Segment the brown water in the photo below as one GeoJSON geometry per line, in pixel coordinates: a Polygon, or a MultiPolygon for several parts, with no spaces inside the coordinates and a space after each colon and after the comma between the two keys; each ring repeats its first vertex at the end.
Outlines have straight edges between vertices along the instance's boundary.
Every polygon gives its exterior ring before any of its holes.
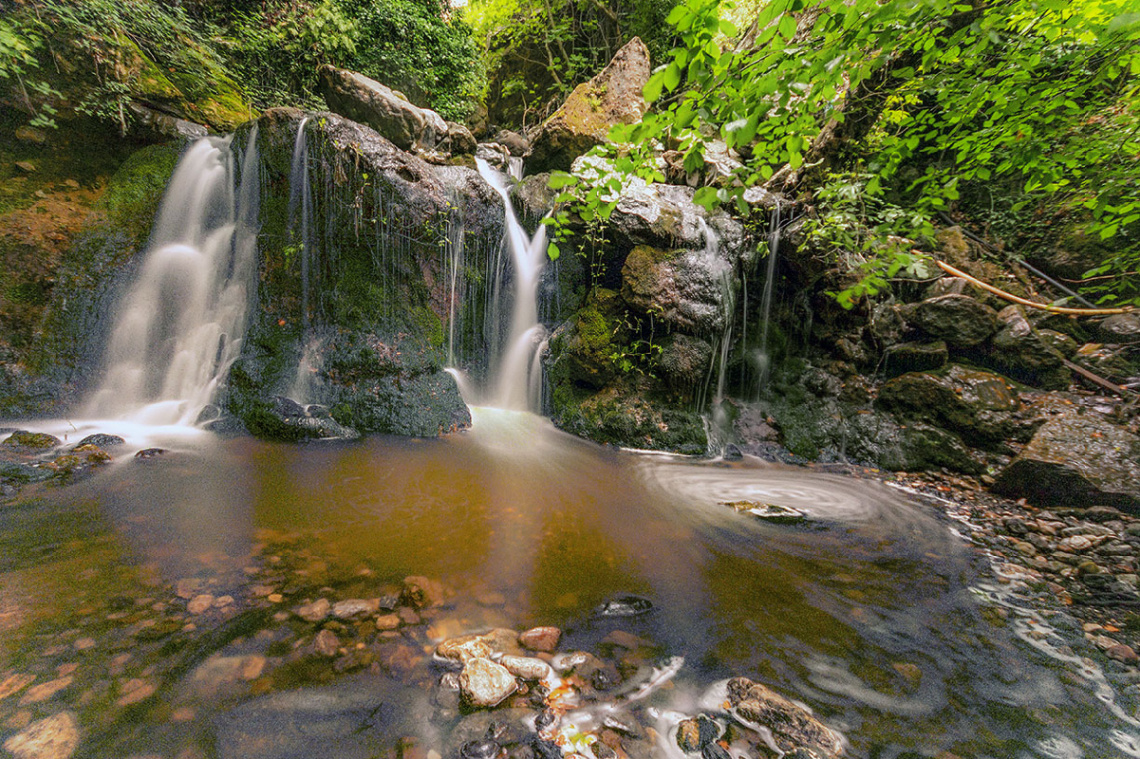
{"type": "MultiPolygon", "coordinates": [[[[38,683],[72,677],[56,696],[25,704],[21,693],[0,698],[0,742],[27,722],[67,708],[79,715],[83,738],[78,755],[197,757],[385,756],[402,737],[447,754],[454,717],[432,707],[435,672],[429,662],[409,664],[403,677],[388,658],[402,645],[418,657],[441,637],[493,627],[561,626],[564,650],[593,650],[617,627],[654,642],[658,661],[684,657],[677,678],[653,698],[653,715],[695,714],[706,690],[727,676],[746,675],[806,704],[847,739],[852,756],[1059,757],[1137,756],[1136,727],[1116,712],[1100,673],[1070,654],[1048,630],[1028,636],[1029,617],[1004,596],[986,593],[985,562],[934,510],[880,483],[751,462],[723,464],[603,449],[557,432],[536,416],[479,410],[473,431],[434,442],[379,438],[348,444],[293,446],[193,438],[156,461],[125,460],[83,483],[50,490],[0,509],[0,680],[13,673],[35,675],[38,683]],[[322,593],[339,597],[379,595],[409,574],[438,579],[450,590],[450,601],[421,624],[373,641],[350,626],[339,634],[386,666],[333,668],[293,654],[305,639],[287,610],[322,593]],[[723,505],[741,499],[801,509],[809,521],[790,525],[767,524],[723,505]],[[229,679],[202,673],[220,657],[267,657],[267,673],[229,679]],[[593,614],[600,603],[629,593],[651,600],[652,613],[614,620],[593,614]],[[195,593],[235,597],[234,606],[194,617],[174,594],[180,580],[195,593]],[[155,687],[154,695],[131,702],[131,680],[155,687]]],[[[654,756],[681,755],[659,747],[654,756]]]]}

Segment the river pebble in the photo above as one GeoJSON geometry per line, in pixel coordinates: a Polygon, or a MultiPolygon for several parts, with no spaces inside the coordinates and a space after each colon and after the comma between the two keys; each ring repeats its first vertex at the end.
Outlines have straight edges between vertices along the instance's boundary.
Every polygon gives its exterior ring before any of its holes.
{"type": "Polygon", "coordinates": [[[68,759],[75,753],[80,741],[79,725],[76,716],[70,712],[63,712],[32,723],[3,743],[4,748],[18,759],[68,759]]]}

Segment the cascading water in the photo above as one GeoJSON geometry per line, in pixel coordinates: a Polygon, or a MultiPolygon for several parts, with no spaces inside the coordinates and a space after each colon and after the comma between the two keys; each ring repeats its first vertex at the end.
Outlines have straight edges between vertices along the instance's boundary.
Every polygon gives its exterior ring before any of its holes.
{"type": "Polygon", "coordinates": [[[104,379],[85,407],[87,416],[120,419],[151,425],[185,425],[194,423],[239,355],[251,299],[255,291],[260,186],[255,128],[251,133],[239,169],[228,138],[206,137],[194,143],[178,164],[164,196],[150,242],[136,280],[121,302],[104,356],[104,379]]]}
{"type": "Polygon", "coordinates": [[[725,398],[728,360],[732,343],[736,308],[736,298],[733,283],[732,266],[719,255],[719,240],[716,234],[703,218],[698,217],[698,225],[705,239],[704,257],[709,271],[716,277],[721,290],[722,314],[724,329],[714,353],[710,372],[715,372],[716,387],[709,415],[706,420],[706,430],[709,452],[715,455],[723,451],[728,435],[728,422],[723,406],[725,398]]]}
{"type": "Polygon", "coordinates": [[[310,118],[306,116],[300,120],[295,140],[290,172],[290,190],[289,213],[291,237],[300,259],[301,267],[302,302],[302,323],[307,337],[311,325],[310,304],[310,267],[313,250],[312,219],[313,214],[311,188],[308,165],[308,149],[305,128],[310,118]]]}
{"type": "MultiPolygon", "coordinates": [[[[546,246],[545,227],[541,225],[533,238],[529,237],[515,215],[503,176],[480,159],[477,163],[479,174],[502,198],[505,211],[505,226],[504,243],[509,248],[514,269],[512,306],[507,338],[500,349],[497,364],[491,375],[491,390],[487,393],[486,404],[505,409],[538,411],[541,401],[541,377],[532,378],[532,374],[541,371],[540,363],[534,360],[546,332],[538,320],[537,287],[544,266],[546,246]]],[[[504,288],[500,283],[495,289],[497,298],[502,301],[504,288]]]]}

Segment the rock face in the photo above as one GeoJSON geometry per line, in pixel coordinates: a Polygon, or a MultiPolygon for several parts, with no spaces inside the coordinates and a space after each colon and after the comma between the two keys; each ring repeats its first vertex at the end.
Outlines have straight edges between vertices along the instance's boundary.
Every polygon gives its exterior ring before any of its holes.
{"type": "Polygon", "coordinates": [[[698,251],[666,251],[643,245],[634,248],[626,258],[622,271],[622,296],[626,303],[644,313],[654,313],[669,327],[696,333],[710,333],[723,330],[725,325],[725,300],[731,297],[731,271],[723,263],[698,251]]]}
{"type": "Polygon", "coordinates": [[[1040,428],[1026,447],[997,477],[993,491],[1014,498],[1025,497],[1038,506],[1083,507],[1105,505],[1135,512],[1140,511],[1140,438],[1113,424],[1090,418],[1073,416],[1048,421],[1040,428]]]}
{"type": "Polygon", "coordinates": [[[428,109],[422,109],[412,104],[388,87],[358,73],[333,67],[327,64],[319,69],[319,88],[331,111],[369,126],[402,150],[412,150],[417,147],[431,149],[449,135],[448,125],[438,114],[428,109]]]}
{"type": "Polygon", "coordinates": [[[635,37],[617,52],[605,69],[588,82],[579,85],[556,112],[541,125],[532,139],[527,161],[527,171],[569,170],[575,158],[605,140],[610,128],[619,123],[627,124],[637,122],[644,114],[647,107],[641,94],[650,74],[649,52],[640,38],[635,37]]]}
{"type": "Polygon", "coordinates": [[[730,706],[741,719],[769,729],[777,748],[786,754],[801,757],[815,757],[819,759],[834,759],[842,755],[842,745],[838,737],[805,709],[762,685],[741,677],[730,680],[728,684],[728,698],[730,706]]]}

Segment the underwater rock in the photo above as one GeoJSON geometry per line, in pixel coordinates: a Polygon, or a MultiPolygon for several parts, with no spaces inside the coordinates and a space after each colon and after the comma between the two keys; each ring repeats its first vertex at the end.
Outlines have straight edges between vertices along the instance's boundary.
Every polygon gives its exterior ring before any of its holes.
{"type": "Polygon", "coordinates": [[[766,687],[739,676],[728,682],[728,701],[733,715],[747,725],[763,727],[769,730],[778,750],[789,753],[798,751],[811,752],[803,755],[815,756],[819,759],[833,759],[842,755],[842,744],[838,737],[808,711],[766,687]]]}
{"type": "Polygon", "coordinates": [[[654,604],[649,599],[635,595],[625,595],[607,601],[595,608],[592,614],[597,617],[624,617],[639,616],[653,610],[654,604]]]}
{"type": "Polygon", "coordinates": [[[124,444],[125,440],[121,437],[115,435],[99,433],[95,433],[82,438],[76,445],[77,449],[86,445],[92,445],[101,448],[111,447],[124,444]]]}
{"type": "Polygon", "coordinates": [[[79,724],[74,714],[66,711],[34,722],[5,741],[2,747],[19,759],[68,759],[75,753],[80,741],[79,724]]]}
{"type": "Polygon", "coordinates": [[[998,327],[997,314],[992,308],[968,296],[955,294],[949,294],[907,305],[903,310],[904,318],[932,338],[943,340],[951,346],[963,348],[980,344],[996,332],[998,327]]]}
{"type": "Polygon", "coordinates": [[[1075,507],[1104,505],[1140,513],[1140,439],[1119,426],[1087,416],[1069,416],[1047,421],[1015,459],[997,475],[992,491],[1013,498],[1026,498],[1037,506],[1066,506],[1075,507]]]}
{"type": "Polygon", "coordinates": [[[590,80],[577,86],[562,105],[536,131],[531,140],[526,162],[528,171],[539,172],[554,170],[568,171],[574,159],[605,140],[612,126],[638,122],[648,108],[641,93],[650,75],[649,51],[639,37],[635,37],[617,52],[606,68],[590,80]]]}

